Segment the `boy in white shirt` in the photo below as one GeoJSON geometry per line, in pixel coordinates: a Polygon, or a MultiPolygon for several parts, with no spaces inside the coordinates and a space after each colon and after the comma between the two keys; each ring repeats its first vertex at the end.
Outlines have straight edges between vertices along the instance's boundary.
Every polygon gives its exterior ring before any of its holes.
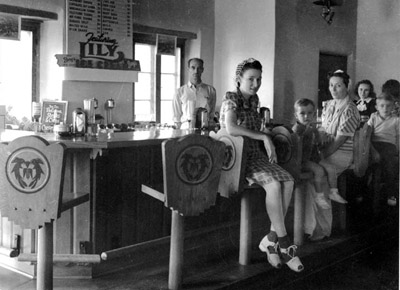
{"type": "Polygon", "coordinates": [[[383,176],[385,176],[385,182],[388,199],[387,201],[389,205],[393,206],[397,204],[398,195],[399,173],[399,117],[392,112],[395,105],[395,101],[392,95],[386,92],[384,92],[377,98],[376,103],[377,112],[373,113],[368,121],[368,125],[372,127],[372,134],[371,138],[372,146],[379,152],[380,158],[380,165],[383,171],[383,176]]]}

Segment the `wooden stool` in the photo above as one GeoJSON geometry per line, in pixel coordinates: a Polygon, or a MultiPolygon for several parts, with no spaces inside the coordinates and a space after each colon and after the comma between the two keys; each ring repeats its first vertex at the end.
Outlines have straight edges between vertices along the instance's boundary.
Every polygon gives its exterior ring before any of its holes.
{"type": "MultiPolygon", "coordinates": [[[[28,136],[16,139],[7,145],[0,144],[0,168],[0,183],[2,190],[0,194],[0,212],[11,221],[25,229],[39,229],[37,258],[34,254],[21,254],[23,261],[37,261],[37,289],[53,289],[53,222],[60,217],[62,212],[85,202],[89,201],[89,194],[85,193],[77,196],[73,199],[63,200],[63,183],[65,167],[65,145],[60,143],[50,145],[46,140],[38,136],[28,136]]],[[[78,261],[100,262],[100,255],[85,255],[85,257],[79,256],[78,261]]],[[[75,261],[70,255],[63,255],[65,261],[75,261]]]]}
{"type": "MultiPolygon", "coordinates": [[[[353,163],[350,168],[343,172],[338,178],[338,188],[341,195],[346,199],[348,195],[347,194],[347,179],[349,172],[353,172],[355,176],[360,178],[364,176],[372,160],[370,160],[371,156],[371,151],[372,149],[370,139],[371,139],[372,129],[366,122],[364,125],[356,130],[354,135],[353,146],[353,163]]],[[[347,226],[347,221],[346,204],[338,204],[337,207],[338,212],[339,226],[341,230],[346,230],[347,226]]]]}
{"type": "Polygon", "coordinates": [[[221,173],[222,164],[224,157],[224,143],[216,141],[209,137],[195,134],[191,134],[179,139],[165,140],[162,145],[164,188],[163,193],[156,190],[145,185],[142,185],[142,191],[147,194],[163,202],[166,206],[172,210],[171,240],[168,285],[169,289],[180,289],[182,281],[182,273],[184,246],[184,216],[196,216],[212,206],[216,204],[217,191],[221,173]]]}

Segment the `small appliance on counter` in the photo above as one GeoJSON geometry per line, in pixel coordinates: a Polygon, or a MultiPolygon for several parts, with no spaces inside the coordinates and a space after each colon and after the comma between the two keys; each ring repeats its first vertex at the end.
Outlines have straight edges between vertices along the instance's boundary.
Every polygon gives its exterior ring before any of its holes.
{"type": "Polygon", "coordinates": [[[77,108],[73,111],[72,116],[72,134],[76,136],[84,136],[86,132],[86,115],[84,111],[80,108],[77,108]]]}
{"type": "Polygon", "coordinates": [[[115,101],[111,98],[107,100],[106,100],[105,104],[106,116],[106,124],[112,124],[112,111],[115,107],[115,101]]]}
{"type": "Polygon", "coordinates": [[[93,98],[91,99],[85,99],[84,102],[84,109],[86,116],[86,130],[87,134],[91,136],[95,136],[97,132],[97,126],[95,116],[96,116],[95,111],[97,107],[98,104],[97,99],[93,98]]]}

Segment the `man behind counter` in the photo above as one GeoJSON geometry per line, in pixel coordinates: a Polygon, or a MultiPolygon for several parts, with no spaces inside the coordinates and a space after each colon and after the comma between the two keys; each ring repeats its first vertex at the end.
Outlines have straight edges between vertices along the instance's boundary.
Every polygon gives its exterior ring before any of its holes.
{"type": "Polygon", "coordinates": [[[177,90],[173,100],[173,120],[177,129],[181,128],[182,123],[186,123],[184,127],[194,127],[195,118],[198,108],[205,108],[208,113],[209,124],[212,124],[215,111],[216,99],[216,91],[214,87],[201,82],[201,76],[204,70],[204,60],[197,58],[193,58],[188,61],[189,82],[181,87],[177,90]]]}

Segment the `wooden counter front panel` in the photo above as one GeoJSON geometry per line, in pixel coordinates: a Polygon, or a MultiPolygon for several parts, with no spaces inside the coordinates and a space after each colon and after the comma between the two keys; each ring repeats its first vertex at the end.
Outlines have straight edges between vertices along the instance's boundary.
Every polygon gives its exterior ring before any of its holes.
{"type": "MultiPolygon", "coordinates": [[[[95,232],[94,236],[96,253],[127,246],[151,240],[170,235],[171,211],[165,207],[163,203],[141,192],[141,184],[149,185],[161,191],[163,182],[161,144],[143,147],[137,147],[114,149],[110,149],[107,154],[97,158],[97,175],[95,209],[96,213],[95,232]]],[[[218,197],[216,205],[199,216],[185,218],[185,231],[199,229],[220,224],[226,221],[238,221],[240,214],[240,200],[238,196],[230,199],[218,197]]],[[[260,211],[265,211],[262,201],[260,211]]]]}
{"type": "Polygon", "coordinates": [[[167,234],[168,225],[165,224],[167,211],[162,203],[155,200],[141,192],[141,183],[162,184],[161,145],[143,147],[125,148],[108,150],[106,155],[97,158],[97,177],[95,209],[96,213],[95,232],[95,238],[96,244],[95,249],[97,253],[161,237],[167,234]]]}

